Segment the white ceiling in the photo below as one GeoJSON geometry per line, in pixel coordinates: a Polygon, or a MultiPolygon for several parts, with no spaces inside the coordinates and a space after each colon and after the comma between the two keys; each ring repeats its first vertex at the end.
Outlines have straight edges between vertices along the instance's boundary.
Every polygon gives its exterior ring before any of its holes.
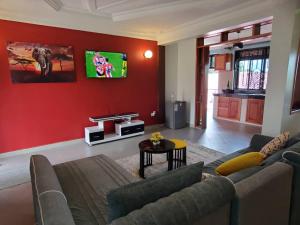
{"type": "MultiPolygon", "coordinates": [[[[226,22],[224,16],[229,18],[228,21],[232,20],[232,14],[241,14],[243,21],[247,18],[261,19],[264,16],[271,16],[271,10],[273,5],[279,1],[289,1],[287,0],[0,0],[0,18],[55,26],[113,34],[157,40],[164,39],[171,39],[160,41],[166,43],[171,42],[172,33],[175,31],[183,30],[196,24],[201,25],[206,25],[219,18],[222,23],[226,22]]],[[[202,34],[200,28],[198,35],[202,34]]],[[[240,20],[236,20],[236,26],[240,20]]],[[[234,25],[232,21],[228,25],[234,25]]]]}

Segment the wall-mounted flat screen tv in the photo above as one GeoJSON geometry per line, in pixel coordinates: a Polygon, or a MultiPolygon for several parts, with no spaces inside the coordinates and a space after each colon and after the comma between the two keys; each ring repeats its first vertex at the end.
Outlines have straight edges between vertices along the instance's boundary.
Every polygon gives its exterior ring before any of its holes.
{"type": "Polygon", "coordinates": [[[127,55],[124,53],[110,52],[98,51],[100,52],[92,51],[86,51],[85,55],[86,63],[86,69],[87,77],[90,78],[123,78],[127,77],[127,55]]]}

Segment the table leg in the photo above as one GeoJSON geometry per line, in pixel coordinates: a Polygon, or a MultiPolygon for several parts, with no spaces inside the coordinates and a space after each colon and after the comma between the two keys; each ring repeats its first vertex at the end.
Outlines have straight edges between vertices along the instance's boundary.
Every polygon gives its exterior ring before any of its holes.
{"type": "Polygon", "coordinates": [[[140,151],[140,166],[139,173],[140,177],[145,178],[144,175],[144,161],[145,155],[144,151],[140,151]]]}
{"type": "Polygon", "coordinates": [[[168,170],[172,170],[173,168],[173,150],[167,153],[168,155],[168,170]]]}
{"type": "Polygon", "coordinates": [[[186,160],[187,157],[186,156],[187,152],[186,154],[186,147],[183,152],[183,161],[185,166],[187,163],[187,158],[186,160]]]}

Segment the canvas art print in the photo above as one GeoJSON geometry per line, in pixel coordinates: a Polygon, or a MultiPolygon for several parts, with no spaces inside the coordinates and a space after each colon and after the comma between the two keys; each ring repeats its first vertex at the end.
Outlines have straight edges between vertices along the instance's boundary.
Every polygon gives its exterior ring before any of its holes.
{"type": "Polygon", "coordinates": [[[7,46],[8,55],[9,61],[9,66],[11,74],[11,78],[13,83],[37,83],[60,82],[74,82],[76,79],[74,64],[73,48],[70,46],[60,46],[40,44],[35,43],[13,42],[9,42],[7,46]]]}

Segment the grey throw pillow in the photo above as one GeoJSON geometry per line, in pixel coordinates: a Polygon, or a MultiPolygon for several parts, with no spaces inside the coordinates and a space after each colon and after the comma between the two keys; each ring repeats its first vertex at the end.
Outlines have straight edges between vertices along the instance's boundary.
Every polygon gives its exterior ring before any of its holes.
{"type": "Polygon", "coordinates": [[[177,192],[184,188],[188,187],[196,183],[201,181],[202,175],[203,162],[199,162],[191,165],[179,168],[179,169],[148,178],[144,180],[126,185],[119,188],[111,191],[107,194],[108,210],[108,221],[109,223],[116,219],[120,217],[125,216],[132,211],[141,208],[145,205],[149,203],[154,202],[161,198],[166,197],[175,192],[177,192]]]}

